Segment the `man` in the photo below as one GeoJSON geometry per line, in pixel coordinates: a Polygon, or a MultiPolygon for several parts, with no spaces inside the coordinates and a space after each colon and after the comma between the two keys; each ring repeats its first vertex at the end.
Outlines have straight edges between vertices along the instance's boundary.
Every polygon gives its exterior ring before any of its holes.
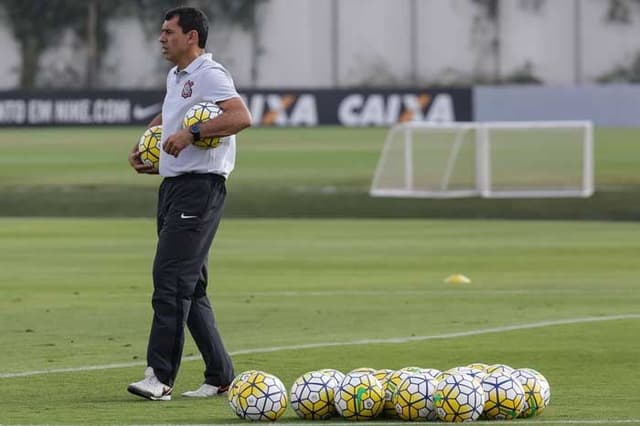
{"type": "MultiPolygon", "coordinates": [[[[148,345],[145,378],[128,386],[128,392],[152,400],[170,400],[183,350],[185,321],[206,363],[204,383],[199,389],[182,394],[189,397],[209,397],[225,393],[234,375],[232,363],[219,334],[211,305],[206,293],[208,274],[207,267],[208,253],[221,217],[226,193],[225,181],[234,167],[235,157],[235,134],[251,124],[250,114],[236,90],[230,73],[204,52],[208,31],[207,18],[200,10],[181,6],[166,13],[159,38],[163,56],[176,65],[167,75],[167,89],[161,113],[150,122],[149,126],[163,124],[159,173],[164,178],[159,189],[157,219],[158,241],[153,267],[154,290],[152,300],[154,313],[148,345]],[[202,124],[182,129],[182,119],[190,106],[203,101],[213,101],[222,109],[222,114],[202,124]],[[220,137],[220,144],[214,149],[202,149],[192,145],[194,141],[211,136],[220,137]]],[[[129,155],[129,163],[139,173],[158,173],[140,161],[136,144],[129,155]]]]}

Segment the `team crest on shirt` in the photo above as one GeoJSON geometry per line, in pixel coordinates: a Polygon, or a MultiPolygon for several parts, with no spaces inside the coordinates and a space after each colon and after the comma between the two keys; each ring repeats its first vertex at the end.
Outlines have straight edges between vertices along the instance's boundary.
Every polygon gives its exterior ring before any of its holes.
{"type": "Polygon", "coordinates": [[[192,87],[194,84],[194,82],[190,80],[187,80],[184,85],[182,91],[182,97],[186,99],[187,98],[191,97],[192,93],[192,87]]]}

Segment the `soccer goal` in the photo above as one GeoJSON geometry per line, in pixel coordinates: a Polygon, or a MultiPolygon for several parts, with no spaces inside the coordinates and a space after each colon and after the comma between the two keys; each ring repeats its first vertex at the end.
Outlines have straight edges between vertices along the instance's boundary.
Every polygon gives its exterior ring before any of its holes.
{"type": "Polygon", "coordinates": [[[409,122],[396,125],[389,130],[374,176],[370,191],[372,197],[405,197],[442,198],[478,196],[493,198],[589,197],[594,193],[593,174],[593,124],[587,121],[543,122],[465,122],[443,123],[409,122]]]}

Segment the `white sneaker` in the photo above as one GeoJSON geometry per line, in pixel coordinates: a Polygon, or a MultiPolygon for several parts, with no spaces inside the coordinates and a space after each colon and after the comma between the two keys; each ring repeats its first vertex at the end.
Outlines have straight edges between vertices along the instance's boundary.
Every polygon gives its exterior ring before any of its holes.
{"type": "Polygon", "coordinates": [[[188,391],[181,394],[185,397],[202,398],[206,398],[221,395],[227,392],[229,387],[228,385],[217,386],[211,385],[205,383],[197,389],[193,391],[188,391]]]}
{"type": "Polygon", "coordinates": [[[172,388],[160,382],[155,375],[152,367],[147,367],[145,371],[145,379],[130,384],[127,388],[128,391],[133,394],[150,400],[156,400],[167,401],[171,400],[172,388]]]}

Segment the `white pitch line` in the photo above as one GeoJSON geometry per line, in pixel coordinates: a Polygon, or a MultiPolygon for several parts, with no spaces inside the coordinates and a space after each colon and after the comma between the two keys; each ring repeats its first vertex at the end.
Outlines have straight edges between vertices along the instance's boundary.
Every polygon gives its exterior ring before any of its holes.
{"type": "MultiPolygon", "coordinates": [[[[366,339],[341,342],[323,342],[295,345],[248,349],[233,351],[230,356],[277,352],[281,351],[346,346],[377,344],[399,344],[420,341],[447,339],[530,329],[594,322],[636,319],[640,319],[640,314],[622,314],[618,315],[583,317],[543,321],[538,322],[480,329],[435,335],[416,336],[381,339],[366,339]]],[[[109,364],[102,365],[30,371],[10,373],[0,373],[0,379],[23,377],[48,374],[92,371],[143,366],[147,363],[143,361],[109,364]]],[[[200,360],[200,356],[183,357],[183,361],[200,360]]]]}
{"type": "MultiPolygon", "coordinates": [[[[384,296],[405,296],[428,295],[446,296],[447,295],[459,295],[463,292],[467,295],[485,295],[490,296],[494,295],[515,294],[530,294],[532,290],[522,289],[488,290],[473,290],[467,288],[456,290],[408,290],[388,291],[382,290],[344,291],[311,291],[307,292],[295,291],[259,292],[235,293],[217,293],[216,298],[225,297],[237,298],[256,297],[323,297],[346,296],[356,296],[360,297],[367,296],[375,297],[384,296]]],[[[545,289],[545,294],[552,292],[553,294],[561,293],[563,294],[583,291],[578,289],[545,289]]]]}

